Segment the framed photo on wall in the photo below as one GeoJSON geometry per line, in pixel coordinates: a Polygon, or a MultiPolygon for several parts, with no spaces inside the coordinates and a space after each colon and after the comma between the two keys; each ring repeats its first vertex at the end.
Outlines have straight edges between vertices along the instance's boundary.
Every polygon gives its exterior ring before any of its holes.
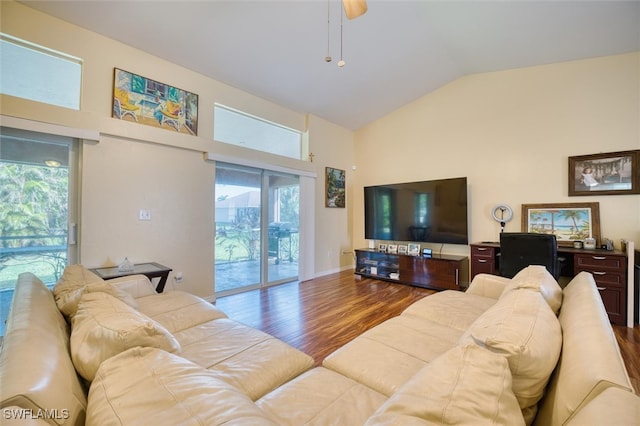
{"type": "Polygon", "coordinates": [[[554,234],[559,245],[567,246],[572,245],[574,241],[581,241],[587,238],[594,238],[600,243],[600,231],[599,203],[561,203],[539,204],[522,204],[522,232],[546,234],[554,234]]]}
{"type": "Polygon", "coordinates": [[[568,192],[569,196],[606,195],[640,194],[640,150],[626,151],[577,156],[569,157],[569,167],[568,192]]]}
{"type": "Polygon", "coordinates": [[[325,178],[326,187],[325,200],[325,207],[342,208],[346,207],[346,174],[345,170],[330,167],[326,167],[325,178]]]}

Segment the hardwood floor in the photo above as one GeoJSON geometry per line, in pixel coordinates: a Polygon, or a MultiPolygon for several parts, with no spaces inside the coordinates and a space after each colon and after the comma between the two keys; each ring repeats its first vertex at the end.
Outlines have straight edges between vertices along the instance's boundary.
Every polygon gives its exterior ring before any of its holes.
{"type": "MultiPolygon", "coordinates": [[[[216,305],[231,318],[275,336],[313,357],[317,366],[325,357],[363,332],[387,319],[398,315],[409,305],[434,291],[410,286],[369,279],[356,280],[351,270],[300,283],[291,283],[229,296],[217,298],[216,305]]],[[[636,325],[633,329],[619,326],[613,326],[630,377],[637,393],[640,394],[640,326],[636,325]]]]}

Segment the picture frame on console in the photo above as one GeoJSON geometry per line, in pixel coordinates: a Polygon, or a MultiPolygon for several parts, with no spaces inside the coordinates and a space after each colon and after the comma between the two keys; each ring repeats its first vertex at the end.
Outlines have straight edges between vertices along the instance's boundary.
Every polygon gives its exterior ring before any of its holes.
{"type": "Polygon", "coordinates": [[[398,254],[406,255],[408,250],[408,249],[407,245],[398,245],[398,254]]]}
{"type": "Polygon", "coordinates": [[[559,246],[572,246],[574,241],[582,241],[586,238],[595,238],[597,242],[601,242],[600,231],[599,202],[589,203],[560,203],[522,204],[522,232],[549,234],[555,234],[559,246]]]}
{"type": "Polygon", "coordinates": [[[569,157],[568,196],[640,194],[640,150],[625,151],[576,156],[569,157]]]}
{"type": "Polygon", "coordinates": [[[379,244],[378,247],[378,252],[381,252],[386,253],[387,251],[387,244],[379,244]]]}
{"type": "Polygon", "coordinates": [[[398,246],[394,244],[389,244],[387,247],[387,253],[393,254],[397,254],[398,250],[398,246]]]}
{"type": "Polygon", "coordinates": [[[407,254],[414,256],[418,256],[420,253],[420,244],[410,243],[408,245],[408,250],[407,254]]]}

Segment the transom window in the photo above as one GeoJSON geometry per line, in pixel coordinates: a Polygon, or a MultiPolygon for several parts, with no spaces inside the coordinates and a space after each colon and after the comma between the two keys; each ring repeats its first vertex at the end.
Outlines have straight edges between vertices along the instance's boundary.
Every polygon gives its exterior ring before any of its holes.
{"type": "Polygon", "coordinates": [[[80,109],[82,63],[81,59],[28,42],[0,32],[0,93],[31,100],[76,110],[80,109]]]}
{"type": "Polygon", "coordinates": [[[284,126],[217,104],[214,107],[214,137],[216,141],[297,159],[301,159],[302,151],[302,133],[284,126]]]}

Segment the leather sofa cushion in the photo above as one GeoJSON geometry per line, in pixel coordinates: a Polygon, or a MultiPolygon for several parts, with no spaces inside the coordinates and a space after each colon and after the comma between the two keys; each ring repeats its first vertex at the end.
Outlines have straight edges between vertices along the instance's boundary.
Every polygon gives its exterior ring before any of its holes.
{"type": "Polygon", "coordinates": [[[362,425],[371,414],[387,400],[385,396],[355,381],[323,367],[317,367],[303,374],[266,395],[255,403],[281,425],[297,426],[302,425],[362,425]]]}
{"type": "Polygon", "coordinates": [[[170,291],[163,293],[150,295],[136,299],[137,304],[140,311],[164,326],[168,330],[172,333],[175,333],[212,320],[227,317],[223,312],[219,310],[212,304],[207,301],[192,294],[181,291],[170,291]]]}
{"type": "Polygon", "coordinates": [[[155,348],[134,347],[109,359],[102,364],[99,369],[89,391],[87,413],[87,426],[134,425],[179,425],[183,426],[220,425],[275,426],[276,424],[245,395],[239,390],[217,378],[215,372],[209,371],[188,361],[183,358],[155,348]]]}
{"type": "Polygon", "coordinates": [[[562,289],[554,278],[543,265],[530,265],[516,274],[506,286],[502,293],[503,295],[513,290],[520,289],[528,289],[540,292],[543,297],[547,302],[552,310],[557,315],[562,305],[563,295],[562,289]]]}
{"type": "Polygon", "coordinates": [[[496,303],[497,299],[451,290],[446,290],[441,292],[428,296],[414,303],[405,310],[401,315],[413,315],[464,332],[479,316],[496,303]]]}
{"type": "Polygon", "coordinates": [[[505,287],[512,279],[504,277],[484,273],[480,273],[475,275],[467,290],[466,289],[465,294],[471,294],[491,298],[497,300],[501,295],[505,287]]]}
{"type": "Polygon", "coordinates": [[[56,300],[57,305],[60,311],[70,320],[74,317],[77,311],[79,302],[84,294],[100,292],[110,295],[122,301],[136,310],[138,306],[134,298],[126,292],[114,286],[107,282],[95,282],[76,289],[70,290],[60,295],[56,300]]]}
{"type": "Polygon", "coordinates": [[[53,288],[53,293],[55,297],[64,292],[82,287],[92,283],[105,281],[98,276],[84,267],[82,264],[73,264],[65,267],[62,277],[58,281],[53,288]]]}
{"type": "Polygon", "coordinates": [[[125,291],[114,286],[106,282],[95,274],[79,264],[73,264],[66,267],[61,277],[55,285],[53,289],[54,298],[59,309],[69,321],[76,313],[79,301],[83,294],[91,292],[103,292],[111,295],[119,299],[137,309],[137,304],[132,296],[125,291]]]}
{"type": "Polygon", "coordinates": [[[77,312],[72,321],[72,329],[70,343],[72,359],[78,373],[88,381],[92,381],[97,370],[101,363],[107,359],[132,347],[139,346],[148,346],[155,347],[172,352],[180,351],[180,345],[172,335],[161,325],[117,299],[105,293],[98,292],[84,294],[80,301],[77,312]]]}
{"type": "Polygon", "coordinates": [[[414,377],[401,388],[366,422],[366,426],[398,425],[413,424],[436,425],[485,424],[524,425],[524,420],[515,396],[511,390],[512,378],[508,362],[504,356],[489,351],[474,344],[457,346],[436,359],[417,373],[414,377]]]}
{"type": "Polygon", "coordinates": [[[180,356],[217,373],[217,377],[236,387],[249,396],[252,400],[256,400],[272,390],[311,368],[314,362],[311,357],[268,334],[227,318],[214,320],[174,333],[182,348],[180,356]]]}
{"type": "Polygon", "coordinates": [[[557,318],[539,292],[526,289],[520,289],[505,293],[498,301],[473,323],[461,339],[461,344],[475,343],[493,352],[501,354],[507,358],[513,378],[513,390],[523,411],[527,412],[526,419],[528,424],[535,414],[536,405],[543,395],[547,382],[557,363],[562,345],[562,335],[560,325],[557,318]]]}
{"type": "Polygon", "coordinates": [[[122,290],[131,295],[134,299],[157,294],[155,287],[146,275],[138,274],[133,275],[129,275],[116,278],[112,278],[108,280],[108,283],[122,290]]]}
{"type": "Polygon", "coordinates": [[[413,375],[431,361],[458,344],[462,332],[425,319],[410,315],[401,315],[390,319],[362,334],[327,357],[323,362],[323,366],[359,382],[389,397],[409,380],[413,375]]]}

